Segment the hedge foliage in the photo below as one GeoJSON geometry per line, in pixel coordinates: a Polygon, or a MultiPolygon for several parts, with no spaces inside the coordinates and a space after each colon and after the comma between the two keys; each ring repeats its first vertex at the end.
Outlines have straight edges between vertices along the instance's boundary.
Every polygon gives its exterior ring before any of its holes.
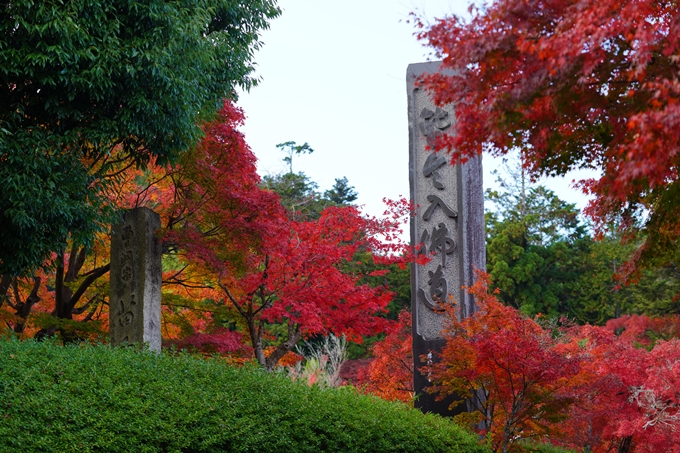
{"type": "Polygon", "coordinates": [[[401,405],[358,394],[351,389],[323,389],[293,382],[282,374],[268,374],[255,367],[234,368],[217,359],[206,360],[186,355],[175,356],[104,346],[58,346],[50,343],[3,341],[0,345],[0,451],[55,453],[80,452],[182,452],[186,453],[211,452],[489,452],[475,438],[447,420],[434,416],[425,415],[401,405]]]}
{"type": "Polygon", "coordinates": [[[524,453],[577,453],[577,451],[564,448],[552,445],[548,443],[544,443],[524,442],[517,445],[518,449],[524,453]]]}

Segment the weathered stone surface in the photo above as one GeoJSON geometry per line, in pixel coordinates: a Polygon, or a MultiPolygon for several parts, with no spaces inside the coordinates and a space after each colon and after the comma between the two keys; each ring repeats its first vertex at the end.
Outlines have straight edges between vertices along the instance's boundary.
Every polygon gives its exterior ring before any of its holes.
{"type": "MultiPolygon", "coordinates": [[[[411,199],[416,207],[416,214],[411,223],[411,244],[422,244],[421,252],[433,257],[428,264],[411,266],[414,356],[417,368],[423,367],[419,357],[441,349],[443,342],[440,334],[445,320],[440,309],[441,304],[455,304],[459,318],[468,317],[475,309],[474,299],[460,287],[473,284],[475,268],[485,270],[484,208],[481,157],[472,159],[462,165],[451,166],[446,153],[433,153],[426,149],[436,136],[449,130],[456,120],[453,106],[436,107],[426,91],[415,85],[416,78],[422,74],[438,72],[439,62],[410,64],[407,71],[408,106],[410,149],[410,185],[411,199]]],[[[435,403],[433,397],[423,392],[428,383],[427,378],[415,372],[415,392],[422,395],[415,405],[428,412],[447,413],[447,403],[435,403]]]]}
{"type": "Polygon", "coordinates": [[[110,345],[139,344],[146,343],[151,350],[161,351],[161,283],[162,279],[161,256],[161,244],[155,233],[160,227],[160,216],[148,208],[137,208],[125,212],[120,222],[113,227],[111,246],[110,295],[110,345]]]}

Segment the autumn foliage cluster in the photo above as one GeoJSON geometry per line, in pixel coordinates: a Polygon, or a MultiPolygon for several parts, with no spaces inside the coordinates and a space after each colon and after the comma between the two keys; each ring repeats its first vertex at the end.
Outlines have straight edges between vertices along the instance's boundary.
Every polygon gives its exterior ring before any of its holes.
{"type": "MultiPolygon", "coordinates": [[[[519,151],[523,174],[533,177],[564,175],[575,169],[594,169],[599,176],[577,182],[579,187],[592,198],[585,210],[600,238],[611,232],[638,249],[625,264],[612,265],[624,282],[635,282],[645,269],[663,266],[673,269],[679,259],[680,159],[680,10],[676,1],[636,0],[500,0],[470,6],[468,17],[448,16],[430,22],[414,14],[417,36],[441,60],[440,73],[424,76],[419,82],[439,105],[454,105],[457,122],[433,143],[434,150],[449,152],[454,164],[484,152],[500,157],[519,151]]],[[[597,452],[680,452],[676,438],[680,425],[680,396],[677,378],[680,364],[677,315],[653,319],[642,316],[627,316],[609,321],[604,327],[561,324],[539,317],[532,319],[500,303],[486,291],[486,276],[470,289],[480,304],[479,313],[461,321],[450,310],[446,345],[437,364],[425,369],[433,383],[432,390],[440,393],[471,396],[479,409],[476,419],[465,422],[486,424],[491,445],[497,452],[522,448],[518,441],[532,438],[597,452]]],[[[505,230],[506,242],[496,241],[492,254],[512,254],[513,239],[527,243],[526,230],[505,230]]],[[[528,304],[503,293],[504,301],[534,314],[539,304],[528,304]]],[[[510,280],[507,265],[493,267],[495,281],[510,280]]],[[[556,268],[565,269],[570,256],[563,254],[556,268]]],[[[370,374],[380,376],[378,360],[370,374]]],[[[494,264],[513,263],[510,257],[494,264]]]]}
{"type": "MultiPolygon", "coordinates": [[[[659,264],[677,258],[679,225],[677,221],[680,147],[677,134],[680,123],[680,9],[675,1],[639,0],[499,0],[479,8],[471,7],[471,19],[453,16],[440,19],[431,24],[417,17],[418,37],[433,49],[435,57],[441,59],[443,72],[421,80],[439,104],[456,104],[457,120],[450,133],[440,136],[437,148],[450,150],[455,160],[487,151],[499,156],[517,148],[523,153],[525,167],[533,175],[563,175],[570,170],[584,168],[597,169],[601,176],[580,182],[581,189],[594,196],[586,210],[600,230],[615,223],[630,236],[641,232],[647,239],[631,264],[642,262],[659,264]]],[[[625,269],[630,275],[634,266],[625,269]]]]}
{"type": "Polygon", "coordinates": [[[414,397],[413,373],[414,363],[412,348],[411,323],[411,313],[407,311],[402,311],[399,316],[398,322],[391,326],[384,340],[374,345],[372,352],[374,358],[370,365],[359,370],[358,377],[359,384],[365,391],[390,401],[397,400],[410,403],[414,397]]]}
{"type": "MultiPolygon", "coordinates": [[[[680,424],[680,318],[676,316],[654,319],[643,316],[627,316],[612,320],[604,327],[550,323],[540,316],[533,320],[515,309],[502,304],[487,291],[488,275],[482,274],[469,290],[476,298],[479,310],[471,317],[459,321],[453,305],[447,309],[448,326],[443,333],[446,343],[435,365],[421,367],[420,372],[427,373],[433,383],[430,390],[442,397],[449,395],[471,396],[477,412],[457,417],[468,426],[487,427],[479,430],[488,434],[493,451],[521,451],[523,440],[535,440],[595,452],[680,452],[676,437],[680,424]]],[[[364,374],[366,391],[388,399],[412,400],[412,389],[405,388],[403,379],[411,372],[402,367],[411,356],[409,317],[404,315],[402,331],[396,330],[374,349],[380,353],[364,374]]]]}
{"type": "MultiPolygon", "coordinates": [[[[401,225],[397,218],[369,219],[354,206],[331,203],[314,217],[288,211],[282,204],[278,194],[263,187],[256,171],[256,159],[238,129],[243,121],[243,112],[227,101],[216,120],[203,125],[204,138],[175,165],[136,167],[123,161],[110,172],[102,185],[112,210],[146,206],[161,214],[163,254],[162,338],[175,347],[228,355],[236,359],[253,358],[269,371],[295,357],[291,352],[299,340],[332,333],[356,342],[389,326],[384,314],[393,294],[383,285],[368,285],[361,280],[367,271],[354,260],[360,252],[374,262],[386,263],[398,260],[400,245],[384,238],[394,237],[401,225]]],[[[29,279],[0,276],[0,315],[9,329],[23,337],[60,335],[66,342],[84,338],[106,340],[108,325],[109,238],[103,233],[89,247],[73,245],[54,254],[55,267],[46,267],[29,279]]]]}

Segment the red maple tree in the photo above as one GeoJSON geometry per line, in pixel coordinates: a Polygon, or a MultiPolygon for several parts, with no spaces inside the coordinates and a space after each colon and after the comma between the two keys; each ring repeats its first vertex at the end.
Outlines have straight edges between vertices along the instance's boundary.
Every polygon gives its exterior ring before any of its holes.
{"type": "MultiPolygon", "coordinates": [[[[443,60],[442,73],[422,79],[439,104],[455,103],[457,120],[452,134],[439,136],[437,148],[448,148],[455,160],[490,150],[494,155],[503,155],[515,148],[522,150],[524,166],[535,175],[562,175],[573,168],[591,168],[601,171],[601,177],[580,182],[584,192],[595,195],[586,210],[600,230],[614,221],[629,234],[640,230],[647,238],[633,261],[664,262],[678,250],[680,227],[676,215],[680,202],[678,172],[680,161],[680,142],[676,136],[680,125],[680,10],[674,1],[638,0],[539,0],[499,0],[478,9],[471,6],[472,19],[467,20],[454,16],[443,18],[430,25],[419,19],[416,24],[423,30],[417,36],[434,49],[435,56],[443,60]]],[[[628,266],[622,271],[629,274],[635,266],[628,266]]]]}
{"type": "Polygon", "coordinates": [[[613,332],[622,339],[642,346],[649,349],[653,347],[658,340],[670,340],[674,338],[680,338],[680,315],[672,315],[656,317],[651,317],[644,315],[623,315],[621,317],[609,320],[605,325],[606,329],[613,332]]]}
{"type": "Polygon", "coordinates": [[[579,373],[565,393],[572,396],[576,402],[570,409],[569,417],[564,425],[562,443],[568,446],[588,449],[594,452],[678,452],[680,448],[675,439],[675,433],[680,426],[680,397],[677,393],[677,375],[680,365],[680,345],[677,340],[661,341],[650,351],[641,347],[636,347],[631,339],[623,336],[617,338],[612,331],[601,327],[580,326],[569,329],[568,340],[563,346],[563,353],[580,358],[581,366],[579,373]]]}
{"type": "MultiPolygon", "coordinates": [[[[493,451],[526,451],[519,441],[529,439],[597,453],[680,452],[676,437],[680,424],[680,340],[676,336],[677,317],[658,318],[625,317],[604,327],[542,324],[497,301],[495,295],[487,292],[488,275],[483,274],[470,289],[480,308],[471,318],[457,320],[454,307],[448,309],[449,325],[443,333],[446,343],[439,362],[420,371],[428,374],[433,384],[432,390],[443,396],[454,394],[461,398],[471,395],[484,396],[476,401],[477,414],[457,416],[464,425],[481,427],[480,421],[485,420],[493,451]]],[[[411,354],[407,315],[403,315],[401,327],[392,329],[385,340],[374,347],[376,358],[364,374],[366,390],[387,399],[404,399],[400,389],[407,386],[408,373],[401,367],[411,354]]]]}
{"type": "Polygon", "coordinates": [[[366,367],[359,369],[357,386],[369,393],[389,401],[398,400],[405,402],[412,402],[414,397],[413,376],[413,365],[411,325],[411,313],[403,310],[399,315],[397,322],[390,327],[385,338],[373,346],[372,351],[373,359],[366,367]]]}
{"type": "Polygon", "coordinates": [[[182,252],[185,260],[206,268],[215,289],[210,296],[218,306],[229,308],[244,328],[257,361],[271,371],[283,356],[291,350],[300,339],[330,332],[358,342],[363,335],[374,334],[384,329],[388,323],[381,315],[391,298],[391,293],[384,288],[360,284],[360,274],[350,266],[357,251],[370,252],[379,260],[390,260],[389,245],[375,239],[378,234],[392,235],[398,226],[395,221],[366,219],[355,207],[327,207],[316,220],[296,220],[288,216],[277,195],[259,186],[260,180],[255,170],[255,158],[237,128],[243,120],[242,112],[228,104],[222,113],[226,120],[205,126],[206,136],[192,156],[193,165],[185,167],[187,181],[165,240],[182,252]]]}
{"type": "Polygon", "coordinates": [[[493,294],[487,293],[489,274],[480,273],[477,281],[469,290],[477,300],[478,310],[475,314],[459,321],[453,307],[447,307],[449,325],[441,334],[447,340],[439,362],[424,369],[429,375],[433,385],[429,391],[437,392],[441,398],[451,394],[462,398],[475,394],[476,418],[465,414],[464,421],[469,424],[483,422],[490,430],[492,451],[510,452],[517,440],[537,438],[558,432],[556,421],[563,421],[573,400],[564,392],[579,369],[579,358],[566,356],[559,351],[559,342],[536,322],[510,307],[502,305],[493,294]]]}

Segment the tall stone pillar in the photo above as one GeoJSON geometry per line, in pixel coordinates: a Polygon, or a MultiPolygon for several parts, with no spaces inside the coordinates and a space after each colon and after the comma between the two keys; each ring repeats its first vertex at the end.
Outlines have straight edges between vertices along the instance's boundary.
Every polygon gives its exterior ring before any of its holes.
{"type": "Polygon", "coordinates": [[[435,402],[435,396],[424,391],[429,384],[428,378],[416,370],[426,365],[419,358],[424,355],[433,360],[445,344],[440,333],[444,326],[444,316],[441,310],[443,304],[456,303],[456,311],[459,318],[464,318],[475,312],[475,300],[460,287],[472,285],[474,278],[474,268],[485,270],[484,199],[483,194],[481,157],[471,159],[464,164],[450,165],[450,157],[444,153],[433,153],[425,148],[439,135],[448,132],[456,120],[453,106],[437,107],[426,91],[414,83],[419,75],[438,72],[439,62],[409,64],[407,75],[410,157],[409,164],[411,201],[416,207],[416,214],[411,223],[411,245],[422,244],[421,252],[432,258],[426,265],[411,265],[411,280],[413,333],[413,351],[415,364],[414,387],[418,398],[415,405],[423,411],[451,415],[467,410],[464,404],[451,413],[448,408],[450,401],[435,402]]]}
{"type": "Polygon", "coordinates": [[[111,246],[110,295],[110,345],[139,344],[147,344],[150,350],[161,351],[161,283],[162,279],[161,256],[161,242],[155,235],[160,226],[160,216],[149,208],[136,208],[124,212],[121,221],[113,226],[111,246]]]}

